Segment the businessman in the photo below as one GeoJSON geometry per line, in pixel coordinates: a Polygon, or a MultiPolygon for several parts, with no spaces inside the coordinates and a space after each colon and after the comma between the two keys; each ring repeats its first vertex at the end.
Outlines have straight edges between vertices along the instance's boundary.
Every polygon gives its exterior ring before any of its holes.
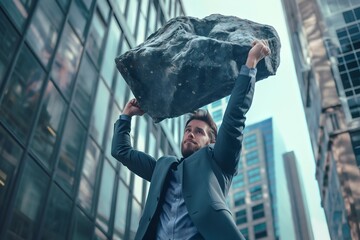
{"type": "Polygon", "coordinates": [[[233,69],[238,76],[231,94],[219,132],[209,113],[205,110],[199,110],[192,114],[186,123],[181,147],[182,159],[175,156],[167,156],[161,157],[157,160],[151,156],[132,148],[130,140],[131,116],[140,116],[144,114],[135,98],[128,102],[119,118],[114,125],[114,132],[112,144],[112,155],[133,172],[151,183],[147,199],[136,235],[135,239],[182,239],[191,239],[228,240],[244,239],[237,226],[226,204],[226,198],[233,178],[236,173],[240,155],[245,121],[245,116],[251,105],[254,93],[256,70],[256,64],[271,52],[265,40],[255,40],[248,54],[246,62],[240,69],[233,69]]]}

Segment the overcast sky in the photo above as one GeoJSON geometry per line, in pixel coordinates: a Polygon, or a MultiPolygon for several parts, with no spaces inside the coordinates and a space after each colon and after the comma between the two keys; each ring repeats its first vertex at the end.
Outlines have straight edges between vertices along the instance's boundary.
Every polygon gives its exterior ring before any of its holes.
{"type": "Polygon", "coordinates": [[[315,239],[320,240],[330,239],[324,214],[323,208],[321,208],[319,190],[315,177],[315,163],[310,144],[306,122],[295,72],[293,61],[282,5],[280,0],[182,0],[187,16],[202,18],[215,13],[226,15],[230,15],[264,24],[270,25],[274,27],[278,33],[282,44],[280,57],[281,62],[276,74],[256,84],[255,94],[252,107],[247,115],[247,125],[272,117],[273,119],[275,135],[275,149],[276,171],[278,194],[279,218],[281,239],[294,239],[293,227],[288,223],[291,216],[291,211],[283,167],[282,154],[287,151],[294,151],[297,158],[298,165],[304,188],[308,206],[315,239]]]}

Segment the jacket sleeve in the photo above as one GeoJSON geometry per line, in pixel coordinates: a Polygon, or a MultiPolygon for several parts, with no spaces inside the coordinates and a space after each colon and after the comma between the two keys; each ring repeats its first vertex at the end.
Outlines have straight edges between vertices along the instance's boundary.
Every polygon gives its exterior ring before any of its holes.
{"type": "Polygon", "coordinates": [[[130,137],[131,123],[130,121],[120,119],[115,122],[114,127],[114,132],[112,142],[111,154],[115,158],[128,168],[131,171],[150,182],[156,164],[156,160],[149,155],[143,152],[135,150],[131,145],[130,137]]]}
{"type": "Polygon", "coordinates": [[[227,174],[235,174],[239,160],[242,145],[243,133],[246,118],[245,116],[251,105],[253,97],[255,84],[255,76],[249,76],[242,74],[240,74],[236,81],[229,100],[217,137],[213,152],[215,161],[227,174]]]}

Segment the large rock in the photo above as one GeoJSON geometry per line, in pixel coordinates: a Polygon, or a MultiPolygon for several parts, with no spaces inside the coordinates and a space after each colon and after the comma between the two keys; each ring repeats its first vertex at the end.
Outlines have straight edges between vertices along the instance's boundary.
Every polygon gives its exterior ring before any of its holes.
{"type": "Polygon", "coordinates": [[[144,43],[116,58],[116,66],[128,84],[143,110],[149,114],[156,123],[166,118],[175,117],[195,110],[203,106],[230,94],[238,74],[237,70],[245,63],[248,52],[254,39],[264,39],[268,40],[272,54],[258,63],[257,81],[275,74],[280,62],[280,40],[274,28],[270,26],[231,16],[224,16],[215,14],[202,19],[191,17],[179,17],[172,19],[148,38],[144,43]]]}

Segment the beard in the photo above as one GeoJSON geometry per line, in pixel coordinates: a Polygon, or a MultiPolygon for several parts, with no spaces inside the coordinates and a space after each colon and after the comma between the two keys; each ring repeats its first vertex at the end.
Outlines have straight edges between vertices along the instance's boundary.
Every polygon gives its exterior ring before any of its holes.
{"type": "Polygon", "coordinates": [[[187,143],[182,143],[181,150],[182,156],[185,158],[189,157],[191,155],[195,152],[200,149],[200,146],[198,145],[193,144],[195,143],[191,143],[185,142],[187,143]]]}

